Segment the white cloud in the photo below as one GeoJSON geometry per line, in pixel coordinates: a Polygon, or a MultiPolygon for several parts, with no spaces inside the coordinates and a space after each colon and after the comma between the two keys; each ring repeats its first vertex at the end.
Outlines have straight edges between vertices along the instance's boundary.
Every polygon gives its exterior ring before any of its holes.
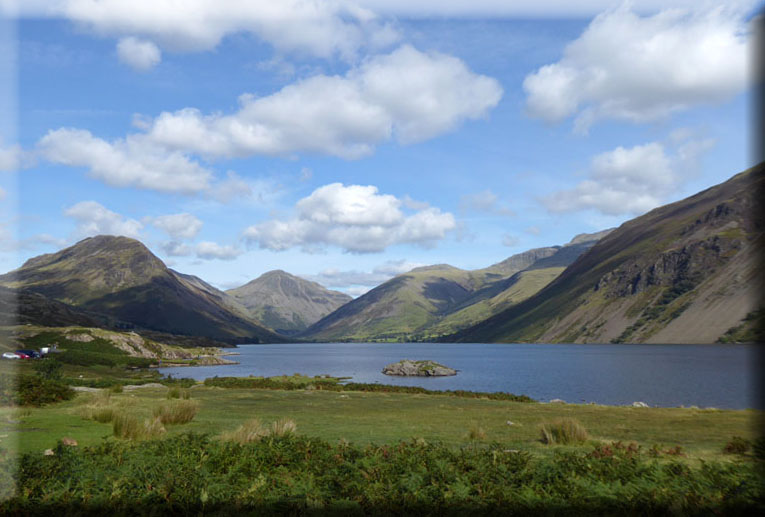
{"type": "Polygon", "coordinates": [[[472,194],[466,194],[460,197],[459,207],[462,212],[466,212],[470,211],[481,212],[503,216],[512,216],[516,214],[509,208],[498,202],[499,198],[495,193],[488,189],[484,191],[472,194]]]}
{"type": "Polygon", "coordinates": [[[668,154],[663,143],[654,142],[629,148],[620,147],[600,154],[592,159],[588,178],[569,190],[558,191],[543,200],[549,211],[564,212],[593,209],[607,215],[640,214],[663,204],[696,169],[698,156],[714,144],[711,140],[689,140],[680,143],[668,154]]]}
{"type": "Polygon", "coordinates": [[[370,272],[351,270],[344,271],[331,268],[326,269],[315,275],[300,275],[305,278],[329,288],[340,288],[353,296],[357,296],[371,289],[400,274],[408,272],[415,268],[426,264],[401,259],[387,261],[377,266],[370,272]]]}
{"type": "Polygon", "coordinates": [[[373,49],[392,44],[400,36],[393,26],[380,20],[370,10],[359,7],[355,2],[339,0],[185,0],[180,3],[176,0],[60,0],[54,3],[41,1],[27,0],[20,6],[21,14],[67,19],[100,35],[139,37],[170,51],[185,52],[213,50],[225,36],[246,31],[274,46],[280,53],[293,52],[321,57],[340,56],[351,60],[361,47],[373,49]]]}
{"type": "Polygon", "coordinates": [[[450,131],[464,121],[484,117],[500,101],[503,91],[496,79],[475,74],[458,58],[434,52],[423,53],[406,44],[390,54],[370,58],[343,76],[317,75],[294,83],[269,96],[257,98],[251,95],[241,95],[239,111],[231,115],[205,114],[191,107],[172,113],[164,112],[155,119],[147,134],[152,141],[168,148],[210,156],[241,157],[255,154],[282,155],[298,152],[317,152],[351,159],[370,154],[376,145],[394,138],[406,144],[425,140],[450,131]]]}
{"type": "Polygon", "coordinates": [[[242,250],[230,245],[221,245],[214,242],[206,241],[198,243],[195,249],[196,257],[203,259],[209,259],[232,260],[242,254],[242,250]]]}
{"type": "Polygon", "coordinates": [[[160,247],[166,256],[174,257],[189,256],[193,254],[193,248],[186,244],[175,241],[171,241],[160,244],[160,247]]]}
{"type": "Polygon", "coordinates": [[[120,60],[137,70],[142,71],[146,71],[154,67],[161,61],[161,53],[158,47],[150,41],[143,40],[133,37],[127,37],[119,40],[117,47],[117,53],[120,60]]]}
{"type": "Polygon", "coordinates": [[[187,239],[193,239],[200,232],[203,222],[191,214],[185,213],[179,213],[151,218],[150,221],[154,226],[163,230],[172,238],[176,240],[187,239]]]}
{"type": "Polygon", "coordinates": [[[234,260],[244,252],[240,249],[231,245],[223,245],[210,241],[204,241],[195,245],[191,245],[175,241],[169,241],[159,245],[165,256],[172,257],[189,257],[194,256],[198,259],[207,260],[219,259],[217,260],[234,260]]]}
{"type": "MultiPolygon", "coordinates": [[[[171,257],[189,257],[194,256],[199,259],[206,260],[211,260],[215,259],[224,260],[233,260],[240,256],[244,251],[234,246],[228,245],[221,245],[215,242],[209,241],[204,241],[194,245],[190,245],[175,241],[170,241],[159,245],[165,255],[171,257]]],[[[202,264],[198,260],[195,264],[202,264]]]]}
{"type": "Polygon", "coordinates": [[[141,135],[130,135],[125,138],[109,142],[93,136],[89,131],[69,128],[62,128],[50,131],[38,142],[38,150],[49,161],[69,166],[80,166],[89,168],[91,176],[112,186],[121,187],[133,187],[156,190],[163,192],[177,192],[189,194],[207,190],[212,173],[190,159],[179,151],[167,151],[141,135]]]}
{"type": "Polygon", "coordinates": [[[349,252],[358,253],[381,252],[391,245],[407,243],[429,246],[444,238],[447,232],[457,228],[453,215],[431,207],[406,215],[401,209],[402,201],[391,195],[379,194],[376,186],[344,185],[340,183],[334,183],[319,188],[296,204],[296,217],[286,220],[272,220],[248,227],[244,232],[244,236],[249,243],[257,243],[260,247],[278,251],[298,246],[306,250],[328,245],[337,246],[349,252]]]}
{"type": "Polygon", "coordinates": [[[411,271],[414,268],[426,266],[428,264],[410,261],[403,259],[397,260],[389,260],[373,269],[373,273],[393,276],[411,271]]]}
{"type": "MultiPolygon", "coordinates": [[[[512,0],[396,0],[358,0],[359,4],[383,15],[392,15],[402,17],[438,17],[461,18],[510,17],[552,17],[557,18],[590,16],[601,12],[606,9],[619,5],[624,0],[512,0]]],[[[696,5],[699,0],[640,0],[635,7],[643,11],[650,11],[670,7],[687,7],[696,5]]]]}
{"type": "Polygon", "coordinates": [[[640,123],[661,119],[696,105],[722,102],[744,90],[747,85],[750,31],[744,18],[749,2],[734,2],[727,5],[703,3],[693,8],[668,8],[650,16],[639,16],[626,4],[597,16],[579,38],[567,45],[561,61],[543,66],[525,78],[523,86],[527,94],[527,108],[530,115],[555,123],[575,114],[575,130],[585,133],[591,124],[600,119],[617,119],[640,123]]]}
{"type": "MultiPolygon", "coordinates": [[[[133,125],[141,131],[113,141],[101,139],[82,129],[64,128],[50,131],[36,144],[39,154],[51,162],[88,168],[91,176],[115,187],[130,187],[188,194],[207,192],[211,198],[226,202],[237,196],[249,197],[254,192],[248,183],[232,172],[223,180],[211,186],[213,173],[191,157],[192,153],[206,157],[245,157],[253,155],[289,155],[296,152],[317,152],[351,159],[370,154],[376,145],[394,138],[403,144],[425,140],[451,130],[464,121],[485,116],[500,100],[503,90],[495,79],[472,73],[460,59],[437,53],[423,53],[409,46],[403,46],[391,54],[372,57],[343,76],[318,75],[287,86],[274,94],[260,98],[245,94],[240,97],[240,109],[232,115],[204,114],[191,107],[173,113],[163,112],[153,120],[139,115],[133,116],[133,125]]],[[[302,177],[308,178],[308,171],[302,170],[302,177]]]]}
{"type": "Polygon", "coordinates": [[[139,221],[127,218],[109,210],[99,203],[94,201],[82,201],[66,209],[63,214],[77,221],[76,233],[78,237],[94,236],[103,234],[124,236],[137,238],[143,226],[139,221]]]}
{"type": "Polygon", "coordinates": [[[354,270],[348,270],[344,271],[331,268],[324,270],[317,274],[313,275],[300,275],[307,279],[318,283],[328,288],[347,288],[350,286],[362,286],[369,288],[380,284],[390,279],[393,275],[384,273],[366,272],[354,270]]]}

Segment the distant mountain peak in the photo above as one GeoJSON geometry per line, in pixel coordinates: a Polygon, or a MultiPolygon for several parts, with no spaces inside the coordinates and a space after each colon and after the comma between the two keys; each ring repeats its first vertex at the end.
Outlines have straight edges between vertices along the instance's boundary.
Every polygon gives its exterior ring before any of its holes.
{"type": "Polygon", "coordinates": [[[611,228],[592,233],[582,233],[577,235],[568,242],[565,246],[569,246],[593,241],[597,241],[601,239],[614,231],[617,228],[611,228]]]}
{"type": "Polygon", "coordinates": [[[58,252],[35,257],[27,261],[21,268],[0,276],[0,285],[23,289],[78,308],[103,313],[146,329],[181,334],[205,336],[228,341],[250,342],[277,341],[281,338],[247,319],[243,309],[236,307],[236,303],[220,291],[191,275],[173,272],[140,241],[124,236],[99,235],[87,238],[58,252]]]}
{"type": "Polygon", "coordinates": [[[460,268],[447,264],[436,264],[434,265],[422,266],[414,268],[409,271],[410,273],[415,272],[424,272],[444,270],[447,271],[460,271],[460,268]]]}
{"type": "Polygon", "coordinates": [[[329,290],[317,283],[291,274],[282,270],[271,270],[240,287],[228,290],[226,293],[243,305],[254,319],[282,333],[293,334],[301,331],[331,312],[350,301],[351,297],[343,293],[329,290]]]}

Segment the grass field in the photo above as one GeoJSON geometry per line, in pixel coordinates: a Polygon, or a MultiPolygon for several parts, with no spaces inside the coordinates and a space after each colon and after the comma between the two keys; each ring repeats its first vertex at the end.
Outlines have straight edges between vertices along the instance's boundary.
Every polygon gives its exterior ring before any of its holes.
{"type": "MultiPolygon", "coordinates": [[[[742,514],[756,510],[763,497],[757,481],[762,463],[761,444],[753,448],[762,414],[755,411],[670,408],[643,408],[525,402],[510,396],[498,399],[467,393],[446,394],[357,391],[336,385],[338,380],[295,375],[268,379],[216,379],[207,384],[131,387],[126,384],[162,380],[155,370],[127,370],[113,367],[64,365],[65,381],[109,387],[79,393],[71,400],[38,407],[0,407],[0,514],[43,514],[124,515],[178,513],[188,514],[317,515],[461,515],[549,513],[572,514],[656,513],[663,514],[742,514]],[[565,442],[561,421],[581,439],[567,445],[543,443],[541,428],[565,442]]],[[[30,362],[4,363],[0,372],[33,375],[30,362]]],[[[379,389],[377,385],[357,385],[357,389],[379,389]]]]}
{"type": "MultiPolygon", "coordinates": [[[[544,455],[559,447],[546,446],[540,442],[540,425],[561,418],[574,418],[584,426],[590,436],[589,445],[617,441],[634,442],[647,449],[657,444],[661,450],[681,446],[685,460],[730,460],[731,456],[723,453],[723,448],[735,435],[751,440],[756,438],[756,424],[761,415],[754,411],[669,408],[641,408],[586,405],[526,403],[441,396],[394,393],[335,392],[315,390],[291,390],[229,389],[198,386],[189,390],[190,397],[199,404],[198,414],[189,424],[168,426],[166,436],[191,431],[216,435],[233,429],[250,419],[256,418],[265,423],[288,417],[297,423],[298,433],[334,442],[344,440],[359,444],[391,444],[414,438],[443,443],[456,448],[475,441],[500,443],[507,448],[525,450],[544,455]]],[[[74,438],[81,446],[94,445],[112,439],[112,424],[95,422],[84,417],[87,407],[104,395],[93,393],[80,393],[74,400],[40,408],[0,408],[0,447],[10,451],[40,453],[64,437],[74,438]]],[[[141,418],[150,418],[155,407],[167,401],[168,388],[144,388],[120,393],[108,393],[108,405],[141,418]]]]}

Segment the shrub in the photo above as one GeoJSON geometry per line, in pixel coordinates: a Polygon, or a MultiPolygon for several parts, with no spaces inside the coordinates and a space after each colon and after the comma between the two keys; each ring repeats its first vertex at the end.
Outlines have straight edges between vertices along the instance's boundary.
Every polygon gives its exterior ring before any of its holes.
{"type": "Polygon", "coordinates": [[[0,400],[5,404],[11,404],[27,406],[37,406],[73,399],[76,393],[68,386],[58,381],[43,378],[39,376],[18,376],[14,378],[9,377],[0,381],[0,400]]]}
{"type": "Polygon", "coordinates": [[[162,424],[182,424],[190,422],[195,416],[198,410],[198,402],[190,400],[177,400],[170,402],[161,404],[153,410],[154,417],[159,418],[162,424]]]}
{"type": "Polygon", "coordinates": [[[750,441],[738,436],[734,436],[723,448],[723,452],[729,454],[744,454],[749,451],[751,447],[751,443],[750,441]]]}
{"type": "Polygon", "coordinates": [[[50,358],[45,358],[35,362],[33,367],[37,374],[43,379],[56,380],[60,380],[62,375],[61,372],[62,363],[61,363],[50,358]]]}
{"type": "Polygon", "coordinates": [[[113,384],[109,389],[110,392],[113,393],[121,393],[124,391],[123,388],[122,384],[113,384]]]}
{"type": "Polygon", "coordinates": [[[653,461],[636,452],[633,458],[624,457],[616,443],[610,444],[613,456],[597,458],[580,449],[535,457],[526,452],[509,452],[500,443],[456,450],[444,444],[409,441],[382,445],[331,444],[316,438],[294,436],[288,440],[272,439],[240,446],[190,432],[163,439],[136,443],[109,439],[93,447],[57,447],[54,456],[43,456],[38,450],[24,455],[2,474],[21,488],[0,503],[0,515],[27,515],[63,513],[95,514],[335,515],[741,515],[756,515],[762,504],[760,465],[753,462],[706,462],[702,465],[672,461],[653,461]]]}
{"type": "Polygon", "coordinates": [[[269,431],[256,419],[252,419],[239,426],[236,430],[222,433],[219,439],[226,441],[232,441],[242,444],[256,442],[269,434],[269,431]]]}
{"type": "Polygon", "coordinates": [[[310,389],[340,392],[348,391],[397,393],[452,396],[466,398],[486,398],[490,400],[504,400],[518,402],[537,402],[526,395],[518,395],[502,392],[489,393],[460,390],[429,390],[416,386],[402,386],[366,383],[353,383],[339,384],[336,379],[304,378],[296,375],[291,378],[272,378],[252,377],[246,378],[224,377],[214,377],[205,379],[204,386],[228,388],[272,389],[287,390],[310,389]]]}
{"type": "Polygon", "coordinates": [[[562,418],[549,423],[543,424],[541,428],[541,441],[546,444],[561,444],[580,443],[588,440],[588,434],[586,430],[578,421],[568,418],[562,418]]]}

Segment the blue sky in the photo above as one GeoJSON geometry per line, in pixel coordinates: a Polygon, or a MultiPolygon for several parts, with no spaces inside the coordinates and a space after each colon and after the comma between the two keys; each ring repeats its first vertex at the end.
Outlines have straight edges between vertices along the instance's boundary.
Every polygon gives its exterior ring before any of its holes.
{"type": "Polygon", "coordinates": [[[56,251],[90,235],[105,233],[136,237],[173,268],[198,276],[222,288],[236,287],[272,269],[282,269],[356,295],[416,265],[445,263],[468,269],[484,267],[529,248],[566,243],[578,233],[599,231],[720,182],[752,165],[749,150],[749,54],[753,2],[616,2],[593,0],[572,6],[565,2],[445,2],[312,1],[259,2],[190,0],[183,12],[164,0],[134,2],[61,0],[53,2],[2,2],[0,107],[5,115],[0,123],[0,270],[9,271],[33,256],[56,251]]]}

